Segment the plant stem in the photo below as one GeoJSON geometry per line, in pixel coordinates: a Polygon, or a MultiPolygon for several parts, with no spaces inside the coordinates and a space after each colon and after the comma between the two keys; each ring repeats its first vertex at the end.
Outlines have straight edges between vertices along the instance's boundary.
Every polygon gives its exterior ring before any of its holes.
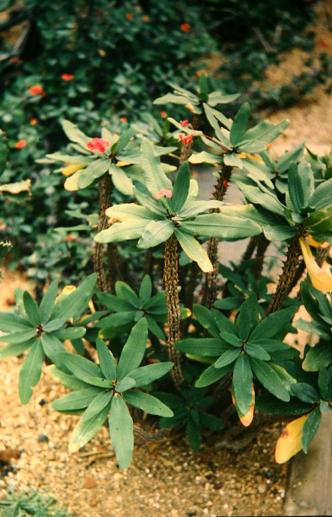
{"type": "Polygon", "coordinates": [[[168,312],[168,331],[167,342],[169,358],[174,364],[172,375],[175,386],[179,388],[183,381],[182,371],[180,361],[180,354],[174,347],[175,343],[180,339],[181,315],[179,292],[179,274],[178,251],[178,244],[175,236],[173,235],[165,242],[164,253],[164,262],[163,279],[166,296],[168,312]]]}
{"type": "Polygon", "coordinates": [[[262,234],[258,236],[257,245],[255,256],[255,261],[252,269],[254,274],[256,278],[259,278],[261,275],[264,263],[264,260],[265,254],[270,243],[270,241],[263,235],[265,234],[262,234]]]}
{"type": "MultiPolygon", "coordinates": [[[[207,252],[213,266],[213,270],[211,273],[207,273],[205,277],[205,282],[203,304],[209,308],[212,306],[216,298],[217,292],[218,259],[218,239],[211,237],[208,241],[208,247],[207,252]]],[[[231,175],[232,167],[224,166],[220,172],[217,182],[216,182],[213,194],[213,198],[222,202],[228,187],[228,183],[231,175]]],[[[210,212],[218,212],[218,209],[214,209],[210,212]]]]}
{"type": "Polygon", "coordinates": [[[259,238],[259,236],[254,236],[250,238],[248,245],[242,257],[241,261],[241,265],[245,262],[251,259],[254,252],[257,246],[259,238]]]}
{"type": "Polygon", "coordinates": [[[316,257],[317,264],[321,267],[326,260],[329,256],[329,253],[331,249],[331,244],[329,247],[323,248],[318,249],[316,257]]]}
{"type": "MultiPolygon", "coordinates": [[[[108,250],[108,255],[110,270],[113,270],[112,250],[111,245],[106,245],[94,242],[93,257],[94,270],[97,274],[97,285],[100,290],[106,292],[112,290],[111,275],[108,275],[104,262],[105,254],[105,250],[108,250]]],[[[112,181],[110,175],[105,175],[99,183],[99,208],[98,233],[108,227],[108,220],[105,211],[111,204],[112,181]]]]}
{"type": "Polygon", "coordinates": [[[278,310],[282,307],[284,301],[292,289],[294,285],[294,279],[297,277],[299,264],[299,258],[301,254],[301,251],[298,240],[298,236],[294,236],[290,242],[287,252],[286,259],[284,263],[282,271],[279,278],[277,288],[272,301],[267,310],[267,315],[278,310]]]}

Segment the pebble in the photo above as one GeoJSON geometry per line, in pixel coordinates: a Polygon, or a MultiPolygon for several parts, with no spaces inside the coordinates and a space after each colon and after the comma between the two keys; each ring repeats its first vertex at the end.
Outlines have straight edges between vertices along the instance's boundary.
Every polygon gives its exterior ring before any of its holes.
{"type": "Polygon", "coordinates": [[[49,442],[49,439],[47,435],[45,434],[39,434],[38,438],[38,442],[41,443],[45,443],[49,442]]]}

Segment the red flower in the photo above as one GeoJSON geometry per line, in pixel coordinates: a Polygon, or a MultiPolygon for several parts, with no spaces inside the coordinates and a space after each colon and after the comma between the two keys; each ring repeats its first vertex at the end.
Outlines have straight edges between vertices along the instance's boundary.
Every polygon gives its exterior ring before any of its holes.
{"type": "Polygon", "coordinates": [[[126,15],[126,19],[129,21],[131,21],[133,18],[133,14],[131,13],[127,13],[126,15]]]}
{"type": "Polygon", "coordinates": [[[225,179],[223,182],[223,189],[226,190],[227,190],[229,183],[229,181],[225,179]]]}
{"type": "Polygon", "coordinates": [[[106,140],[102,138],[95,137],[90,140],[87,144],[87,148],[91,151],[93,151],[97,152],[101,154],[105,153],[108,148],[109,148],[111,144],[106,140]]]}
{"type": "Polygon", "coordinates": [[[31,118],[30,120],[30,124],[33,126],[37,125],[38,124],[38,120],[35,118],[31,118]]]}
{"type": "Polygon", "coordinates": [[[189,33],[191,31],[191,27],[189,23],[182,23],[180,26],[180,30],[185,33],[189,33]]]}
{"type": "Polygon", "coordinates": [[[168,115],[166,111],[162,111],[161,110],[160,115],[163,119],[166,119],[168,115]]]}
{"type": "Polygon", "coordinates": [[[184,127],[189,125],[189,121],[187,120],[182,120],[181,122],[180,120],[180,125],[184,127]]]}
{"type": "Polygon", "coordinates": [[[154,197],[156,200],[160,200],[162,198],[171,198],[172,196],[173,195],[171,191],[167,189],[162,189],[154,195],[154,197]]]}
{"type": "Polygon", "coordinates": [[[121,118],[120,116],[120,121],[123,123],[127,123],[128,120],[127,117],[123,116],[121,118]]]}
{"type": "Polygon", "coordinates": [[[70,234],[68,234],[65,238],[66,241],[68,242],[75,241],[76,239],[76,237],[74,235],[70,234]]]}
{"type": "Polygon", "coordinates": [[[44,95],[45,95],[45,91],[41,85],[37,84],[36,85],[32,85],[28,90],[31,96],[44,95]]]}
{"type": "Polygon", "coordinates": [[[150,21],[150,17],[146,15],[145,15],[143,16],[142,17],[142,21],[146,23],[150,21]]]}
{"type": "Polygon", "coordinates": [[[16,142],[15,147],[17,149],[22,149],[27,146],[27,141],[25,139],[21,139],[16,142]]]}
{"type": "Polygon", "coordinates": [[[64,73],[61,75],[61,79],[64,81],[69,82],[67,81],[72,81],[74,79],[74,75],[69,73],[64,73]]]}
{"type": "Polygon", "coordinates": [[[193,142],[193,138],[192,135],[186,135],[181,133],[180,135],[179,133],[179,139],[182,144],[185,145],[191,144],[193,142]]]}

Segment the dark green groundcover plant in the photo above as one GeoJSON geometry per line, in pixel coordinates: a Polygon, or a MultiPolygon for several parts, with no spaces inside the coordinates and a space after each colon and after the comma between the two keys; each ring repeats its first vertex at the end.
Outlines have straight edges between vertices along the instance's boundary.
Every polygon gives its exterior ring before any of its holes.
{"type": "Polygon", "coordinates": [[[91,201],[83,211],[70,209],[93,240],[95,273],[89,276],[76,288],[66,286],[59,296],[57,283],[51,283],[39,304],[27,293],[18,293],[15,312],[0,314],[1,341],[7,343],[0,351],[0,356],[24,355],[19,381],[19,391],[22,402],[28,402],[46,359],[48,370],[71,392],[53,403],[55,409],[81,417],[70,440],[70,451],[76,451],[85,445],[104,424],[108,423],[112,445],[120,467],[129,467],[134,441],[132,406],[161,418],[159,426],[185,430],[189,445],[197,451],[206,432],[226,432],[237,415],[244,426],[251,425],[256,411],[294,417],[276,444],[276,461],[282,463],[302,449],[306,451],[319,426],[321,414],[332,410],[331,307],[332,279],[329,254],[332,237],[332,190],[330,161],[328,157],[318,157],[299,147],[273,161],[269,156],[267,146],[281,134],[287,124],[264,121],[252,126],[249,106],[245,103],[237,110],[234,121],[219,109],[227,99],[222,92],[212,92],[209,80],[203,79],[194,93],[171,84],[175,92],[157,101],[177,104],[183,111],[177,119],[170,117],[165,133],[156,131],[155,119],[145,116],[144,128],[139,130],[112,128],[91,132],[102,136],[90,138],[79,128],[67,122],[63,126],[71,142],[67,151],[48,156],[48,160],[62,162],[77,188],[71,190],[74,197],[83,190],[91,201]],[[244,254],[227,267],[217,251],[219,241],[237,241],[249,239],[244,254]],[[201,199],[197,174],[192,171],[201,164],[207,164],[216,178],[211,200],[201,199]],[[267,287],[272,282],[266,253],[271,240],[278,248],[278,256],[286,255],[274,292],[267,287]],[[296,343],[298,327],[317,337],[317,345],[305,346],[303,358],[288,342],[291,336],[296,343]],[[243,195],[244,204],[227,204],[227,189],[234,182],[243,195]],[[306,307],[312,321],[303,323],[297,316],[297,310],[306,307]],[[144,259],[126,275],[126,262],[144,259]],[[299,295],[291,296],[293,288],[300,284],[299,295]],[[98,189],[99,207],[94,203],[98,189]]]}

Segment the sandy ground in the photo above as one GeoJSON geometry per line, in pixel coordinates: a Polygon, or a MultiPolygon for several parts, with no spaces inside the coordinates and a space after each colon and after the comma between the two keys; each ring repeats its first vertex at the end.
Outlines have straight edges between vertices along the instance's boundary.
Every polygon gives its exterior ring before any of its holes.
{"type": "MultiPolygon", "coordinates": [[[[254,441],[239,451],[224,447],[223,436],[203,447],[201,453],[193,454],[179,437],[148,443],[137,448],[133,466],[127,471],[118,471],[109,443],[106,430],[77,454],[70,455],[67,451],[68,436],[76,422],[75,418],[59,415],[51,409],[50,402],[63,393],[63,388],[48,380],[45,374],[30,404],[23,407],[19,404],[17,393],[17,378],[21,360],[15,358],[0,362],[0,376],[2,380],[0,401],[0,497],[10,490],[37,488],[47,490],[72,511],[74,516],[100,517],[115,516],[124,517],[128,515],[150,517],[164,516],[179,517],[191,517],[241,515],[281,515],[287,479],[287,466],[276,465],[273,460],[273,448],[280,430],[278,425],[266,425],[260,429],[254,441]]],[[[306,140],[309,148],[316,152],[327,152],[331,144],[332,99],[318,87],[312,94],[299,105],[269,117],[276,122],[286,117],[292,122],[284,135],[272,147],[276,154],[306,140]]],[[[285,56],[281,67],[271,67],[267,74],[269,81],[280,84],[290,71],[294,74],[303,66],[304,54],[295,50],[285,56]]],[[[1,311],[13,303],[13,288],[23,286],[25,282],[23,276],[6,273],[1,285],[0,302],[1,311]]],[[[332,48],[332,38],[324,23],[324,9],[315,25],[317,50],[322,40],[332,48]]],[[[331,2],[324,2],[324,7],[332,8],[331,2]]]]}

